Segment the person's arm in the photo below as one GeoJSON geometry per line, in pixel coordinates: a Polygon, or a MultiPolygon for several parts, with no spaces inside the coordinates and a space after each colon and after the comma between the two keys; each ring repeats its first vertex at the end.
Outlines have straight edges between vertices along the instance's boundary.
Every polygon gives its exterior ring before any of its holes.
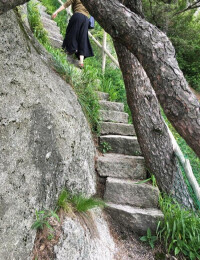
{"type": "Polygon", "coordinates": [[[71,5],[72,1],[73,0],[68,0],[68,1],[58,8],[52,15],[52,19],[55,19],[58,13],[65,9],[69,6],[71,5]]]}

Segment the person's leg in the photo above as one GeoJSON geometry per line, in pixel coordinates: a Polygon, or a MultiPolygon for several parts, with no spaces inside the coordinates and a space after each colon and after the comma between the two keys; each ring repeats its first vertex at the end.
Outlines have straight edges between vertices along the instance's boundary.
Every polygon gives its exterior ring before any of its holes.
{"type": "Polygon", "coordinates": [[[68,55],[71,54],[75,53],[78,49],[78,42],[77,40],[79,33],[80,24],[77,13],[75,13],[71,18],[67,27],[65,37],[63,42],[62,47],[68,55]]]}
{"type": "Polygon", "coordinates": [[[83,67],[84,60],[84,56],[82,55],[80,55],[79,66],[82,67],[83,67]]]}

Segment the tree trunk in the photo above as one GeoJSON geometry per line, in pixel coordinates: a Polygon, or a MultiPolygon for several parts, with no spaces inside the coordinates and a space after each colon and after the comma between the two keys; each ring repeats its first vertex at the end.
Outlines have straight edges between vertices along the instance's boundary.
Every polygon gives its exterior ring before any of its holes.
{"type": "Polygon", "coordinates": [[[126,87],[127,99],[132,115],[134,125],[140,146],[145,159],[145,163],[150,173],[155,175],[159,189],[169,195],[172,195],[178,202],[187,207],[192,207],[193,203],[188,192],[187,187],[184,181],[175,156],[167,128],[162,118],[160,111],[159,104],[154,91],[146,74],[142,67],[136,58],[122,45],[120,43],[114,42],[117,53],[120,66],[123,74],[124,82],[126,87]]]}
{"type": "MultiPolygon", "coordinates": [[[[177,160],[174,153],[168,130],[161,115],[159,103],[149,80],[144,70],[136,57],[121,44],[114,40],[114,45],[117,53],[120,66],[123,76],[127,95],[127,99],[132,115],[133,122],[140,147],[144,156],[146,166],[151,174],[155,175],[159,189],[169,195],[172,195],[178,202],[187,207],[193,206],[192,200],[189,194],[181,172],[179,168],[177,160]]],[[[122,0],[124,4],[136,13],[142,16],[142,5],[140,0],[122,0]]]]}
{"type": "Polygon", "coordinates": [[[200,104],[196,97],[191,91],[179,67],[175,57],[175,50],[166,35],[151,24],[144,20],[117,1],[109,0],[81,0],[89,11],[106,31],[116,40],[125,46],[136,56],[146,72],[148,76],[166,115],[175,128],[200,158],[200,104]]]}
{"type": "Polygon", "coordinates": [[[19,5],[23,4],[29,1],[30,0],[0,0],[0,14],[4,14],[3,13],[8,11],[9,10],[14,8],[19,5]]]}

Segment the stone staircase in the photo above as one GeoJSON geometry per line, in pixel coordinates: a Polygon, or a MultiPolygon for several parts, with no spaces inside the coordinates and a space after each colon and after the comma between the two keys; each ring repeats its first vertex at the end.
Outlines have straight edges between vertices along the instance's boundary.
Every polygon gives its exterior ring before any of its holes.
{"type": "Polygon", "coordinates": [[[141,183],[142,180],[147,179],[147,173],[141,151],[137,139],[133,125],[128,124],[128,114],[124,112],[124,106],[122,103],[112,102],[108,101],[109,97],[108,93],[97,92],[101,108],[100,112],[101,120],[101,135],[99,139],[100,144],[106,142],[111,147],[111,151],[97,158],[96,169],[100,177],[106,178],[104,198],[108,206],[106,210],[110,215],[115,223],[121,228],[130,230],[140,235],[144,235],[149,227],[154,232],[155,232],[158,220],[163,218],[163,214],[158,208],[158,203],[159,189],[148,183],[141,183]]]}
{"type": "Polygon", "coordinates": [[[35,3],[37,3],[37,6],[40,13],[41,21],[45,30],[47,31],[48,35],[48,37],[52,46],[56,48],[61,48],[63,40],[63,38],[60,32],[60,31],[59,27],[58,27],[56,22],[52,20],[50,15],[46,13],[46,7],[43,6],[38,0],[34,0],[35,3]]]}
{"type": "MultiPolygon", "coordinates": [[[[106,186],[104,198],[107,202],[108,207],[106,209],[116,224],[122,228],[125,228],[141,235],[146,233],[147,228],[150,227],[152,231],[155,231],[158,220],[164,217],[161,211],[157,209],[159,192],[158,189],[146,183],[138,184],[138,182],[147,178],[147,175],[141,151],[135,135],[135,131],[133,125],[128,124],[128,114],[124,112],[124,106],[122,103],[112,102],[109,101],[109,94],[101,92],[98,92],[100,106],[101,106],[100,114],[101,118],[101,135],[99,139],[101,143],[106,142],[111,146],[112,150],[103,156],[98,157],[96,167],[99,176],[106,178],[106,186]]],[[[56,48],[61,48],[63,38],[57,25],[46,12],[46,8],[37,0],[33,0],[37,3],[41,18],[42,23],[48,34],[48,37],[52,46],[56,48]]],[[[68,61],[76,65],[74,60],[70,57],[68,57],[68,61]]]]}

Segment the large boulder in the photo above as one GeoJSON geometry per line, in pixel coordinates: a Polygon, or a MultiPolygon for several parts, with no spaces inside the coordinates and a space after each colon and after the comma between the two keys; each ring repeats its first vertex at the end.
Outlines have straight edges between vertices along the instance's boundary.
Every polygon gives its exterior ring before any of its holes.
{"type": "Polygon", "coordinates": [[[83,224],[83,219],[81,222],[81,217],[77,218],[66,218],[63,224],[63,232],[59,242],[54,248],[55,256],[56,260],[75,260],[79,259],[88,260],[108,260],[115,259],[114,255],[117,253],[114,242],[110,236],[108,227],[105,222],[102,213],[98,210],[96,210],[89,216],[84,217],[88,225],[83,224]]]}
{"type": "Polygon", "coordinates": [[[0,215],[0,259],[4,260],[15,259],[25,260],[29,259],[35,236],[35,231],[30,230],[34,219],[35,210],[45,209],[53,209],[60,191],[64,187],[76,192],[83,192],[88,195],[94,194],[96,184],[94,166],[94,157],[95,151],[91,134],[89,127],[73,89],[51,68],[49,59],[44,50],[35,43],[35,39],[26,30],[16,12],[10,11],[0,17],[0,94],[0,215]]]}

